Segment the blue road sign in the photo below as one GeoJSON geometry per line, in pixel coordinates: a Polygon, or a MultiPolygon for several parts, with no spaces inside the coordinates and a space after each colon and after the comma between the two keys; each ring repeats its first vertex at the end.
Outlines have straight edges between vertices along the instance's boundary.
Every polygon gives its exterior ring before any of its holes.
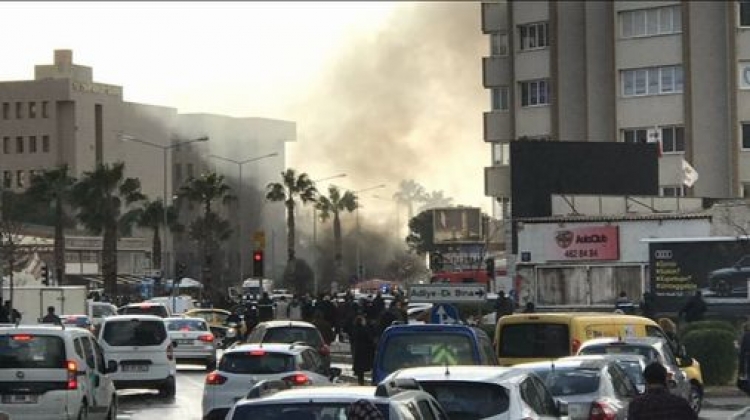
{"type": "Polygon", "coordinates": [[[431,313],[430,323],[435,324],[458,324],[460,320],[459,313],[458,309],[454,306],[449,304],[437,304],[433,306],[431,313]]]}

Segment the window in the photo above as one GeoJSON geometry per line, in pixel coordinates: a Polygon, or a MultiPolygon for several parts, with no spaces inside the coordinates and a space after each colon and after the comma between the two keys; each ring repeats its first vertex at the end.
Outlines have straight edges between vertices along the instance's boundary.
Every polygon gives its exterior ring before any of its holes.
{"type": "Polygon", "coordinates": [[[10,149],[11,141],[10,137],[6,136],[4,137],[3,138],[3,153],[5,154],[9,154],[11,153],[10,149]]]}
{"type": "Polygon", "coordinates": [[[684,133],[684,127],[680,126],[674,126],[672,127],[665,127],[661,128],[661,145],[663,153],[680,152],[685,152],[684,133]]]}
{"type": "MultiPolygon", "coordinates": [[[[58,369],[65,366],[66,354],[65,344],[62,338],[51,335],[34,334],[29,337],[22,335],[5,334],[0,337],[0,346],[3,350],[2,352],[3,368],[8,369],[58,369]]],[[[36,374],[30,372],[26,372],[27,376],[31,376],[36,374]]]]}
{"type": "Polygon", "coordinates": [[[521,106],[526,107],[543,105],[547,105],[550,103],[549,90],[549,84],[547,80],[534,80],[536,81],[521,82],[521,106]]]}
{"type": "Polygon", "coordinates": [[[143,320],[136,322],[128,320],[116,321],[106,323],[103,330],[102,339],[111,346],[125,346],[129,347],[136,346],[155,346],[159,345],[166,340],[168,336],[164,322],[160,320],[159,321],[143,320]]]}
{"type": "Polygon", "coordinates": [[[739,17],[740,21],[739,24],[741,27],[745,27],[750,26],[750,1],[746,0],[741,0],[737,3],[739,3],[739,17]]]}
{"type": "Polygon", "coordinates": [[[47,118],[49,117],[48,108],[48,101],[43,101],[41,107],[42,105],[42,116],[43,118],[47,118]]]}
{"type": "Polygon", "coordinates": [[[93,350],[91,346],[91,342],[88,337],[82,337],[82,346],[84,351],[86,364],[91,369],[95,369],[95,358],[93,350]]]}
{"type": "Polygon", "coordinates": [[[549,46],[548,26],[548,22],[542,22],[519,26],[520,50],[527,50],[544,48],[549,46]]]}
{"type": "Polygon", "coordinates": [[[36,136],[30,136],[29,139],[29,153],[37,153],[37,140],[36,136]]]}
{"type": "Polygon", "coordinates": [[[20,154],[23,153],[24,153],[24,140],[22,136],[18,136],[17,138],[16,136],[16,153],[20,154]]]}
{"type": "Polygon", "coordinates": [[[621,38],[628,38],[682,33],[681,6],[676,5],[665,7],[625,11],[619,14],[621,33],[621,38]]]}
{"type": "Polygon", "coordinates": [[[7,170],[3,172],[3,187],[7,189],[11,188],[12,186],[12,171],[7,170]]]}
{"type": "Polygon", "coordinates": [[[622,96],[627,97],[679,93],[683,93],[683,70],[681,65],[670,66],[623,70],[621,72],[622,86],[622,96]]]}
{"type": "Polygon", "coordinates": [[[6,102],[4,102],[2,108],[3,115],[3,119],[6,120],[10,119],[10,103],[6,102]]]}
{"type": "Polygon", "coordinates": [[[49,152],[50,148],[50,139],[48,135],[43,135],[42,138],[42,152],[47,153],[49,152]]]}
{"type": "Polygon", "coordinates": [[[16,119],[22,119],[23,117],[23,103],[21,102],[17,102],[16,101],[15,106],[16,119]]]}
{"type": "Polygon", "coordinates": [[[503,33],[494,33],[490,35],[490,56],[508,56],[508,37],[507,33],[501,32],[503,33]]]}
{"type": "Polygon", "coordinates": [[[493,145],[493,163],[496,165],[509,165],[510,163],[509,143],[497,143],[493,145]]]}
{"type": "Polygon", "coordinates": [[[507,111],[509,108],[509,88],[506,86],[491,88],[491,111],[507,111]]]}
{"type": "Polygon", "coordinates": [[[22,170],[17,170],[16,173],[16,184],[18,188],[23,188],[25,184],[25,180],[24,171],[22,170]]]}
{"type": "Polygon", "coordinates": [[[665,197],[681,197],[685,196],[685,191],[683,186],[662,186],[661,189],[661,195],[665,197]]]}
{"type": "Polygon", "coordinates": [[[225,372],[239,374],[253,374],[257,375],[270,374],[277,374],[294,371],[295,367],[294,356],[284,353],[276,353],[268,351],[259,351],[257,352],[232,352],[224,354],[221,360],[219,369],[225,372]]]}
{"type": "Polygon", "coordinates": [[[28,117],[31,118],[36,118],[36,102],[29,102],[28,105],[28,117]]]}

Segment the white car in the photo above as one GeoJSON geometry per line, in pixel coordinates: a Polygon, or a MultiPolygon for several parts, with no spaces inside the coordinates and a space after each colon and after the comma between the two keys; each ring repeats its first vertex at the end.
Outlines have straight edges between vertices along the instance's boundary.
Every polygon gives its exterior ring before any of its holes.
{"type": "Polygon", "coordinates": [[[99,334],[99,341],[104,351],[109,363],[115,363],[118,367],[116,372],[111,374],[117,389],[156,389],[161,397],[171,398],[175,396],[176,390],[176,364],[173,344],[167,332],[166,326],[163,318],[152,315],[119,315],[106,318],[102,324],[99,334]]]}
{"type": "Polygon", "coordinates": [[[413,379],[427,392],[437,400],[450,418],[493,419],[524,419],[547,420],[567,418],[567,403],[555,400],[541,379],[533,373],[509,367],[487,366],[435,366],[401,369],[391,374],[382,381],[380,385],[387,386],[391,383],[406,379],[413,379]]]}
{"type": "Polygon", "coordinates": [[[306,345],[264,343],[237,345],[225,351],[216,370],[206,376],[202,404],[203,419],[224,419],[228,412],[236,402],[245,397],[252,387],[260,381],[273,380],[284,380],[296,386],[315,385],[329,385],[332,378],[326,376],[327,368],[316,350],[306,345]]]}
{"type": "Polygon", "coordinates": [[[88,330],[72,327],[41,325],[20,325],[0,328],[0,413],[4,413],[14,420],[77,419],[85,418],[115,420],[117,413],[117,400],[115,388],[109,374],[115,368],[113,364],[106,365],[102,350],[95,338],[88,330]]]}
{"type": "Polygon", "coordinates": [[[206,365],[206,370],[211,371],[216,368],[217,354],[217,348],[215,338],[205,320],[201,318],[178,317],[164,319],[167,326],[168,333],[174,345],[174,356],[178,363],[198,363],[206,365]]]}

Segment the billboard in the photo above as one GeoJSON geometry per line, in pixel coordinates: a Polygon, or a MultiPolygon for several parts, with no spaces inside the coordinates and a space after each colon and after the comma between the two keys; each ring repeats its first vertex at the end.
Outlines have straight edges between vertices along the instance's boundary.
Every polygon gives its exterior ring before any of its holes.
{"type": "Polygon", "coordinates": [[[455,208],[449,208],[433,209],[433,241],[435,245],[457,243],[477,243],[483,241],[481,209],[472,207],[459,207],[455,208]]]}
{"type": "Polygon", "coordinates": [[[708,238],[679,241],[649,242],[649,268],[650,288],[660,303],[669,304],[673,308],[679,303],[683,303],[699,289],[702,293],[706,302],[710,304],[731,304],[750,303],[748,295],[748,282],[750,278],[750,241],[734,238],[708,238]]]}
{"type": "Polygon", "coordinates": [[[618,226],[594,226],[590,227],[559,229],[554,232],[554,237],[546,240],[547,260],[558,261],[576,261],[619,260],[619,231],[618,226]]]}

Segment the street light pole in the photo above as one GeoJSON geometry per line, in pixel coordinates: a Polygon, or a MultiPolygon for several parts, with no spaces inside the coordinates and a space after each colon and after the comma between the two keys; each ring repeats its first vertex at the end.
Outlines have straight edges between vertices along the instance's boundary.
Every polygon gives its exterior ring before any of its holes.
{"type": "MultiPolygon", "coordinates": [[[[319,258],[317,246],[317,208],[313,205],[313,253],[315,270],[314,277],[314,296],[317,296],[319,291],[319,285],[318,272],[319,264],[318,262],[319,258]]],[[[313,180],[313,183],[315,183],[334,179],[343,178],[348,175],[345,173],[335,175],[319,179],[313,180]]]]}
{"type": "MultiPolygon", "coordinates": [[[[361,263],[361,233],[359,217],[359,208],[362,207],[358,204],[355,210],[356,222],[357,235],[356,244],[356,266],[357,276],[359,277],[360,273],[361,263]]],[[[379,185],[355,191],[352,193],[357,194],[377,189],[385,188],[386,186],[384,183],[379,185]]]]}
{"type": "Polygon", "coordinates": [[[243,198],[243,173],[242,169],[245,164],[258,161],[267,158],[278,156],[277,151],[269,154],[247,159],[240,161],[216,155],[210,155],[209,157],[238,165],[238,192],[237,196],[238,200],[238,236],[240,279],[240,284],[245,280],[243,251],[242,247],[243,243],[244,229],[243,198]]]}

